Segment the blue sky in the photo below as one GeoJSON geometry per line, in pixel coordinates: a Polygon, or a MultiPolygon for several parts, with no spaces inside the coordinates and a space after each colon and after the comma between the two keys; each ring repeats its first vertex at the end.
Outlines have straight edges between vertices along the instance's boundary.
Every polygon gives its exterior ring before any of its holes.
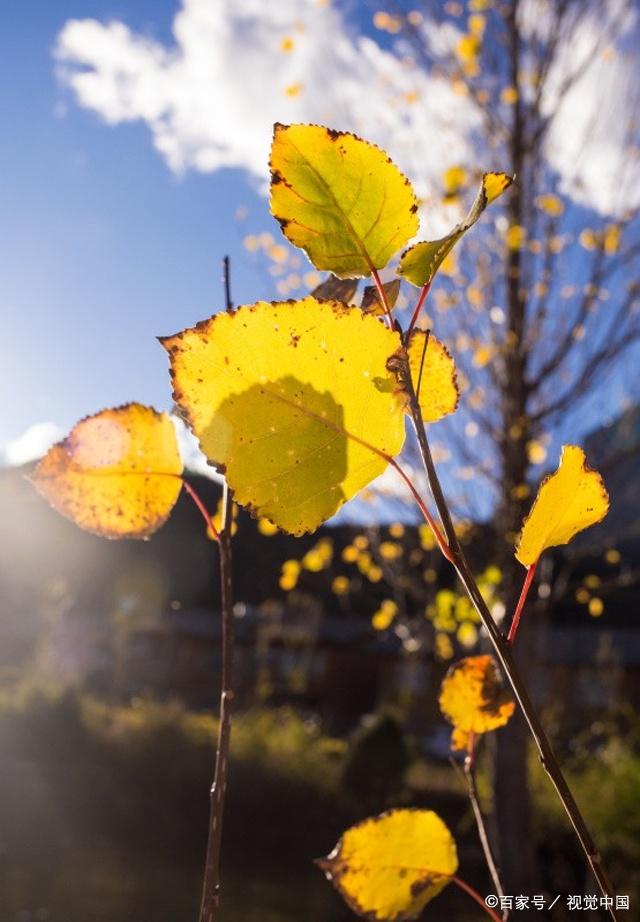
{"type": "Polygon", "coordinates": [[[33,423],[52,419],[64,427],[97,408],[135,399],[167,408],[170,398],[164,353],[154,335],[173,332],[210,314],[220,306],[219,259],[228,251],[234,263],[234,295],[240,300],[251,300],[261,295],[265,280],[247,258],[235,213],[242,203],[250,209],[252,225],[271,226],[264,202],[242,171],[232,169],[205,175],[194,172],[176,178],[149,144],[147,129],[141,125],[107,126],[92,113],[79,109],[55,77],[51,48],[69,16],[125,17],[134,28],[150,29],[162,39],[175,11],[174,2],[136,2],[123,9],[105,2],[26,2],[3,8],[1,32],[2,60],[11,79],[0,82],[0,101],[6,128],[0,156],[2,163],[3,207],[0,212],[0,239],[3,253],[1,286],[5,334],[5,396],[0,425],[0,445],[18,436],[33,423]]]}
{"type": "MultiPolygon", "coordinates": [[[[241,243],[245,234],[268,230],[279,236],[263,194],[272,121],[317,121],[356,131],[388,148],[424,200],[439,198],[443,171],[453,164],[476,168],[479,156],[473,137],[478,112],[438,77],[398,63],[393,37],[372,28],[369,4],[310,0],[137,0],[117,5],[99,0],[26,0],[0,12],[0,49],[8,78],[0,83],[0,99],[6,127],[0,151],[3,198],[0,231],[3,256],[0,289],[5,335],[5,396],[0,423],[0,451],[37,423],[51,423],[66,431],[80,416],[134,399],[167,409],[171,404],[166,359],[154,336],[174,332],[213,313],[221,307],[220,261],[225,252],[231,255],[234,299],[240,303],[276,296],[272,279],[241,243]],[[420,98],[419,106],[398,105],[406,96],[420,98]],[[285,39],[295,46],[291,53],[281,51],[285,39]],[[238,208],[246,209],[245,221],[237,220],[238,208]]],[[[584,222],[601,218],[621,185],[610,164],[619,120],[613,104],[602,111],[598,132],[593,130],[594,85],[619,88],[632,82],[618,57],[578,84],[568,107],[554,115],[546,158],[561,191],[579,205],[584,222]]],[[[592,403],[591,419],[602,422],[624,397],[628,366],[613,377],[592,403]]],[[[462,34],[448,21],[425,27],[425,42],[448,50],[462,34]]],[[[598,4],[563,52],[569,62],[600,25],[598,4]]],[[[426,210],[426,233],[435,237],[450,228],[452,216],[433,207],[426,210]]],[[[480,158],[484,168],[501,168],[485,147],[480,158]]]]}

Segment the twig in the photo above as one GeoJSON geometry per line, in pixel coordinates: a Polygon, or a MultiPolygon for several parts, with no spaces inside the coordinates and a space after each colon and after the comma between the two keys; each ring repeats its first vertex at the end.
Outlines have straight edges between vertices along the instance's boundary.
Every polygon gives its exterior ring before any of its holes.
{"type": "MultiPolygon", "coordinates": [[[[219,724],[213,783],[210,792],[210,809],[208,839],[202,897],[199,918],[199,922],[214,922],[220,903],[220,864],[222,832],[229,759],[232,709],[234,695],[233,682],[234,626],[233,610],[231,541],[232,523],[232,494],[225,480],[223,484],[221,523],[218,542],[221,601],[222,633],[222,667],[219,724]]],[[[229,274],[229,259],[224,257],[224,281],[227,310],[231,309],[229,274]]]]}
{"type": "MultiPolygon", "coordinates": [[[[479,800],[475,777],[475,772],[472,758],[466,757],[464,765],[464,774],[466,779],[469,799],[474,813],[478,834],[486,862],[496,893],[500,898],[505,896],[499,872],[484,820],[479,800]]],[[[506,909],[503,914],[503,922],[508,919],[508,912],[506,909]]]]}
{"type": "MultiPolygon", "coordinates": [[[[414,424],[420,451],[432,494],[440,516],[455,569],[486,630],[500,664],[510,683],[521,710],[526,720],[539,753],[541,764],[552,782],[574,829],[603,895],[614,901],[615,895],[602,864],[602,859],[569,787],[513,658],[510,646],[502,635],[488,608],[476,582],[457,537],[435,467],[429,446],[419,403],[416,396],[406,355],[398,360],[396,366],[409,400],[409,408],[414,424]]],[[[617,920],[613,904],[609,910],[612,919],[617,920]]]]}

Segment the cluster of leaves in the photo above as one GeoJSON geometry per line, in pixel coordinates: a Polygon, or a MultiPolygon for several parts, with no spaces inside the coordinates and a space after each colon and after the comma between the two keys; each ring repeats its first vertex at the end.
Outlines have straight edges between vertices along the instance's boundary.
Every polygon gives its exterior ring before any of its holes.
{"type": "MultiPolygon", "coordinates": [[[[418,233],[417,200],[409,182],[382,150],[354,136],[319,126],[275,125],[271,157],[271,210],[288,240],[305,251],[315,269],[333,273],[327,287],[297,301],[261,302],[220,313],[161,341],[169,356],[174,400],[208,458],[223,475],[237,502],[260,518],[262,531],[276,527],[296,536],[311,532],[391,465],[414,495],[439,548],[450,561],[450,549],[414,484],[396,459],[403,449],[408,413],[418,425],[434,423],[456,410],[460,396],[453,357],[432,333],[414,325],[434,277],[461,238],[513,181],[503,173],[486,173],[468,217],[440,240],[416,242],[401,254],[397,274],[421,290],[409,329],[403,331],[394,315],[394,282],[383,286],[378,274],[418,233]],[[358,307],[339,299],[343,283],[353,295],[353,278],[372,277],[374,285],[358,307]]],[[[166,520],[184,482],[174,429],[168,416],[134,403],[85,419],[38,464],[33,482],[55,507],[87,529],[110,537],[147,537],[166,520]]],[[[373,919],[413,918],[456,875],[456,846],[442,821],[430,811],[397,811],[350,829],[323,866],[355,911],[373,919]]],[[[531,571],[544,549],[562,543],[606,514],[608,500],[600,476],[587,468],[581,448],[566,446],[557,472],[543,483],[517,544],[516,558],[531,571]]],[[[454,746],[472,752],[476,736],[504,724],[514,709],[513,701],[501,690],[491,657],[473,657],[454,664],[442,687],[441,706],[454,726],[454,746]]],[[[316,573],[330,564],[333,549],[324,538],[300,561],[288,561],[283,571],[284,589],[293,587],[302,567],[316,573]]],[[[468,606],[442,596],[434,614],[443,622],[460,606],[462,623],[473,625],[468,606]]],[[[388,628],[397,612],[396,603],[387,599],[373,616],[377,627],[388,628]]],[[[371,576],[373,563],[359,547],[353,562],[371,576]]],[[[215,538],[223,525],[201,509],[215,538]]],[[[396,555],[391,541],[381,557],[396,555]]],[[[472,46],[459,52],[471,61],[472,46]]]]}

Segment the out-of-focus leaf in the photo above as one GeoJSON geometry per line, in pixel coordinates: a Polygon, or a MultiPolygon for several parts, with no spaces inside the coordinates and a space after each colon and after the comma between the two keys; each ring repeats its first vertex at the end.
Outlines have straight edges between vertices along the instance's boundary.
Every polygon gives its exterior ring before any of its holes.
{"type": "Polygon", "coordinates": [[[399,922],[416,918],[428,902],[440,893],[459,868],[455,842],[445,823],[432,811],[412,809],[397,809],[364,821],[346,831],[331,854],[317,862],[352,910],[361,917],[378,922],[399,922]]]}
{"type": "Polygon", "coordinates": [[[339,132],[317,125],[276,125],[271,152],[271,212],[279,222],[285,235],[293,244],[303,248],[316,269],[329,271],[341,278],[368,277],[374,269],[384,268],[394,254],[414,236],[418,230],[417,203],[410,183],[382,150],[352,134],[339,132]]]}
{"type": "Polygon", "coordinates": [[[482,734],[507,724],[515,709],[515,703],[509,691],[502,686],[494,660],[490,655],[478,655],[464,658],[453,664],[448,671],[442,683],[439,700],[441,710],[444,715],[455,727],[452,739],[452,748],[466,748],[469,734],[482,734]]]}
{"type": "Polygon", "coordinates": [[[65,439],[52,447],[38,464],[31,478],[36,488],[55,509],[86,530],[108,538],[144,538],[156,531],[167,519],[180,493],[182,466],[174,427],[169,416],[136,402],[120,407],[104,410],[77,423],[65,439]]]}

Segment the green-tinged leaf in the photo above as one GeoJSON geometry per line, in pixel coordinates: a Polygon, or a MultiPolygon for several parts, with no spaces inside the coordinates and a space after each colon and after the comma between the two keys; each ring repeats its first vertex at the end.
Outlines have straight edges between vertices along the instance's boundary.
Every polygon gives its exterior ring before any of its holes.
{"type": "Polygon", "coordinates": [[[383,269],[392,258],[418,231],[417,202],[409,182],[381,149],[351,134],[339,132],[320,126],[275,124],[271,154],[271,212],[280,223],[285,236],[295,245],[303,248],[316,269],[329,271],[341,278],[366,277],[375,269],[383,269]]]}
{"type": "Polygon", "coordinates": [[[260,303],[218,315],[161,342],[170,354],[175,400],[183,410],[207,457],[225,472],[236,500],[292,535],[312,531],[386,468],[389,459],[401,450],[404,439],[403,395],[398,394],[396,378],[386,367],[388,357],[399,348],[400,336],[358,308],[308,297],[298,302],[260,303]]]}
{"type": "Polygon", "coordinates": [[[136,402],[116,408],[104,410],[77,423],[65,439],[52,447],[38,464],[31,478],[36,488],[56,510],[86,530],[108,538],[144,538],[156,531],[167,519],[181,491],[183,466],[180,456],[174,427],[169,416],[136,402]]]}
{"type": "Polygon", "coordinates": [[[420,242],[411,247],[402,254],[398,270],[399,274],[418,287],[430,284],[439,268],[460,238],[475,224],[488,205],[502,194],[512,183],[514,179],[503,173],[485,173],[475,200],[465,220],[454,228],[448,236],[432,241],[420,242]]]}
{"type": "Polygon", "coordinates": [[[417,918],[427,904],[443,890],[459,867],[455,842],[445,823],[433,811],[413,809],[396,809],[359,823],[346,831],[331,854],[317,862],[350,907],[357,915],[375,922],[401,922],[417,918]]]}

